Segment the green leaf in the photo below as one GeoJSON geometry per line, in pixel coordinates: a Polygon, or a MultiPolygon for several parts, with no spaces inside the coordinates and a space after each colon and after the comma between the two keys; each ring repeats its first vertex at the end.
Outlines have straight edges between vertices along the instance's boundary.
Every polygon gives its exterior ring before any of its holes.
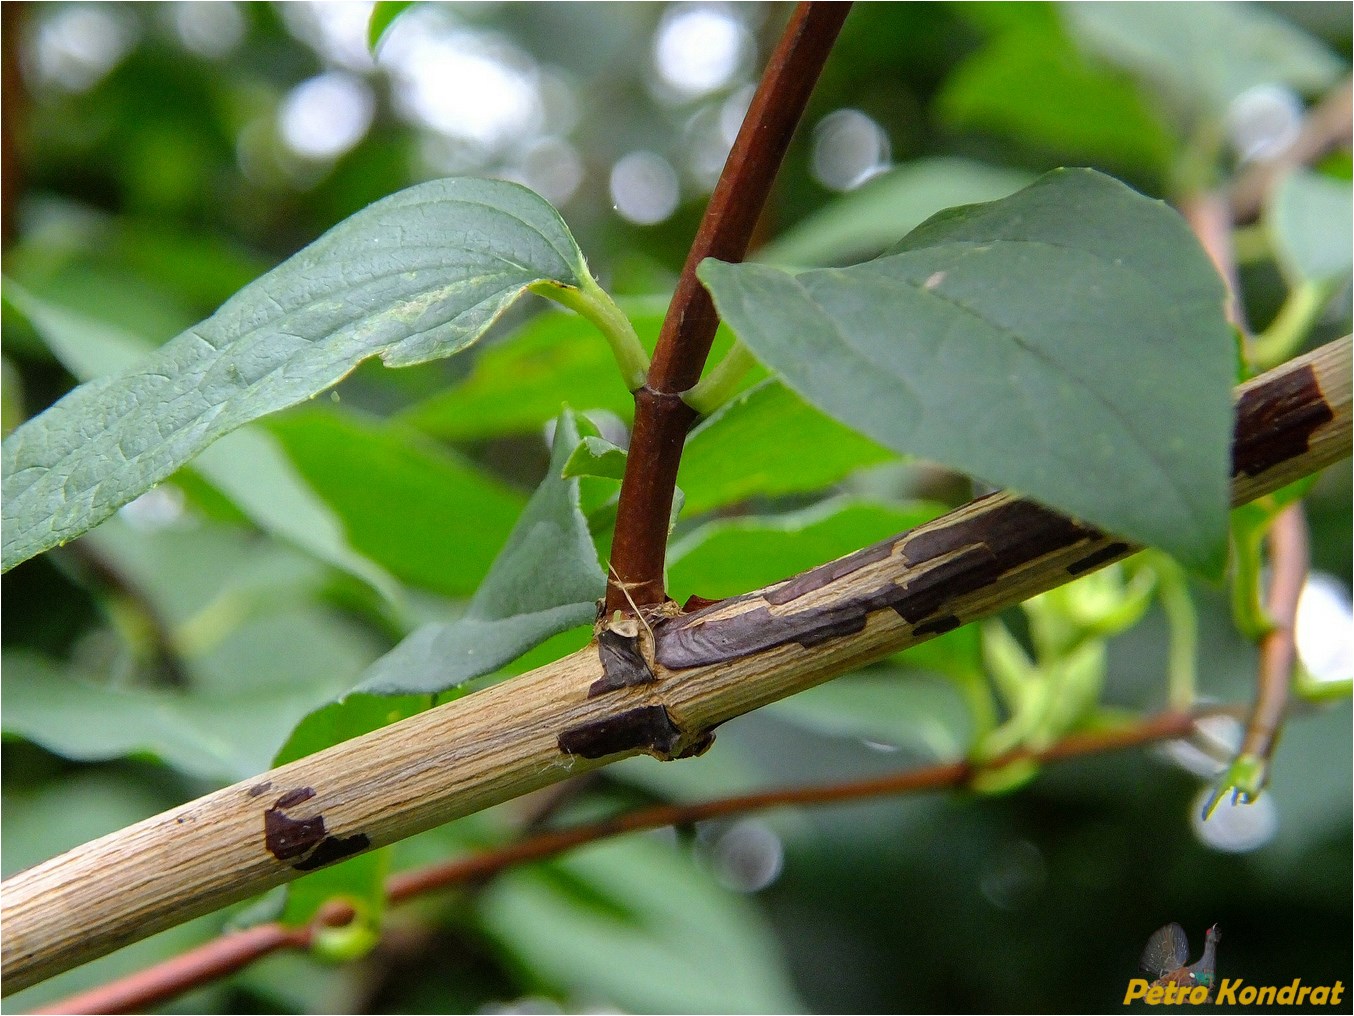
{"type": "Polygon", "coordinates": [[[1165,96],[1190,121],[1202,117],[1221,118],[1234,98],[1258,85],[1287,85],[1301,92],[1314,93],[1333,85],[1345,71],[1345,64],[1324,43],[1294,26],[1289,20],[1257,4],[1199,2],[1187,4],[1106,2],[1064,4],[1059,7],[1072,35],[1085,48],[1134,73],[1165,96]]]}
{"type": "Polygon", "coordinates": [[[266,424],[307,486],[341,519],[344,533],[354,549],[408,583],[454,597],[469,596],[486,574],[524,503],[524,498],[467,461],[406,426],[390,424],[334,407],[312,406],[281,415],[266,424]]]}
{"type": "Polygon", "coordinates": [[[784,515],[715,520],[701,527],[672,546],[668,564],[669,587],[680,601],[690,594],[716,599],[739,594],[788,577],[919,525],[941,514],[940,506],[920,505],[904,508],[857,502],[839,501],[784,515]]]}
{"type": "Polygon", "coordinates": [[[773,496],[818,490],[838,481],[856,469],[893,458],[887,449],[819,411],[777,381],[767,381],[735,397],[706,419],[688,436],[677,480],[686,497],[686,511],[697,513],[760,496],[773,496]]]}
{"type": "Polygon", "coordinates": [[[759,250],[757,261],[798,266],[843,264],[880,253],[935,213],[952,206],[1002,198],[1030,182],[1030,175],[1018,170],[992,166],[961,158],[922,158],[896,168],[835,199],[759,250]]]}
{"type": "Polygon", "coordinates": [[[1348,277],[1354,268],[1354,226],[1354,197],[1348,180],[1336,180],[1299,168],[1289,173],[1271,193],[1265,219],[1281,264],[1290,282],[1334,282],[1348,277]]]}
{"type": "Polygon", "coordinates": [[[177,653],[196,690],[219,695],[247,694],[251,689],[267,695],[282,687],[296,691],[296,705],[285,712],[276,707],[268,725],[271,741],[255,772],[267,767],[267,760],[295,721],[312,708],[347,689],[377,654],[371,633],[316,601],[329,576],[315,561],[276,542],[192,518],[156,531],[136,528],[118,517],[89,536],[87,551],[154,612],[170,644],[164,648],[177,653]]]}
{"type": "Polygon", "coordinates": [[[1062,161],[1096,162],[1138,171],[1165,173],[1177,144],[1132,82],[1089,65],[1058,32],[1026,30],[1001,35],[963,63],[950,76],[936,102],[940,117],[950,126],[991,132],[1012,139],[1024,147],[1041,146],[1062,161]]]}
{"type": "Polygon", "coordinates": [[[368,26],[367,40],[369,49],[372,54],[376,53],[384,37],[396,19],[407,10],[415,5],[416,0],[380,0],[373,5],[368,26]]]}
{"type": "Polygon", "coordinates": [[[584,477],[597,477],[615,480],[623,479],[627,455],[625,450],[598,436],[585,436],[564,465],[562,474],[565,478],[584,477]]]}
{"type": "Polygon", "coordinates": [[[527,189],[502,181],[451,179],[420,184],[369,206],[236,295],[209,319],[170,341],[137,368],[83,385],[5,439],[3,452],[4,504],[3,567],[8,567],[83,533],[192,458],[215,439],[248,422],[302,400],[336,383],[364,359],[379,355],[388,366],[405,366],[453,354],[476,340],[530,284],[543,280],[594,287],[581,254],[555,209],[527,189]]]}
{"type": "Polygon", "coordinates": [[[370,667],[358,690],[383,694],[436,693],[496,669],[551,636],[594,619],[605,581],[586,521],[579,507],[578,479],[563,477],[564,466],[579,443],[578,424],[568,411],[559,418],[549,472],[528,503],[497,559],[463,616],[453,621],[424,625],[370,667]]]}
{"type": "MultiPolygon", "coordinates": [[[[194,468],[260,528],[295,544],[364,581],[392,602],[400,597],[400,590],[391,575],[351,547],[341,522],[296,473],[273,438],[257,427],[246,426],[208,447],[194,463],[194,468]]],[[[42,300],[13,283],[6,283],[4,300],[29,320],[58,359],[77,377],[86,381],[127,368],[151,348],[148,342],[100,320],[42,300]]]]}
{"type": "Polygon", "coordinates": [[[65,758],[86,762],[128,757],[150,757],[188,775],[223,784],[244,779],[266,769],[273,750],[297,715],[323,699],[314,689],[254,689],[238,694],[109,687],[83,678],[69,668],[26,652],[4,653],[4,710],[0,721],[6,734],[21,736],[65,758]]]}
{"type": "Polygon", "coordinates": [[[719,887],[686,856],[661,841],[645,837],[631,837],[590,846],[551,863],[513,869],[492,882],[478,903],[485,930],[529,970],[577,1001],[601,998],[608,1007],[631,1012],[803,1012],[769,929],[749,902],[719,887]]]}
{"type": "Polygon", "coordinates": [[[1161,546],[1192,566],[1218,575],[1224,562],[1235,349],[1224,315],[1222,282],[1182,220],[1167,208],[1094,171],[1062,169],[1003,201],[942,212],[908,236],[897,252],[860,266],[792,274],[767,266],[706,261],[699,270],[722,315],[757,355],[811,402],[897,451],[927,456],[1139,542],[1161,546]]]}

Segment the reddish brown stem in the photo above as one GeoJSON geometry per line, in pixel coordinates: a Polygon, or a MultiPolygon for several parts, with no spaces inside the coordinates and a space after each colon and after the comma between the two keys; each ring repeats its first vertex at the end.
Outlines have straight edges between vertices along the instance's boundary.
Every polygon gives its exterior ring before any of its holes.
{"type": "Polygon", "coordinates": [[[735,262],[742,259],[788,145],[851,5],[847,3],[809,2],[798,4],[767,66],[708,205],[680,277],[660,335],[645,387],[636,391],[636,411],[628,464],[620,493],[606,606],[608,613],[661,603],[665,598],[663,575],[668,522],[685,433],[698,415],[679,398],[700,378],[719,321],[712,300],[696,278],[696,268],[707,256],[735,262]]]}
{"type": "Polygon", "coordinates": [[[280,949],[305,947],[311,938],[308,928],[287,928],[274,922],[227,934],[169,960],[92,990],[71,996],[32,1012],[39,1014],[79,1013],[133,1013],[169,1001],[179,995],[228,975],[280,949]]]}
{"type": "MultiPolygon", "coordinates": [[[[650,807],[570,829],[545,832],[486,853],[396,875],[386,883],[388,902],[397,903],[429,892],[486,879],[510,867],[559,855],[574,847],[631,832],[681,825],[776,807],[817,805],[966,786],[980,770],[966,761],[929,766],[891,775],[825,786],[790,788],[693,804],[650,807]]],[[[230,933],[166,962],[88,992],[69,997],[35,1012],[44,1013],[119,1013],[139,1011],[238,970],[280,948],[308,948],[317,925],[342,925],[352,918],[352,909],[343,904],[327,906],[311,928],[288,929],[274,923],[230,933]]],[[[1189,736],[1199,716],[1232,710],[1216,707],[1194,714],[1171,712],[1154,715],[1131,727],[1072,734],[1040,752],[1019,748],[987,763],[996,769],[1020,760],[1047,762],[1189,736]]]]}
{"type": "Polygon", "coordinates": [[[1229,321],[1245,335],[1249,332],[1238,296],[1239,282],[1232,237],[1233,227],[1231,212],[1226,197],[1219,191],[1188,196],[1180,201],[1180,210],[1226,285],[1225,313],[1229,321]]]}
{"type": "Polygon", "coordinates": [[[1268,535],[1271,576],[1265,608],[1274,627],[1262,640],[1256,699],[1239,753],[1267,760],[1273,751],[1286,709],[1296,660],[1295,623],[1298,601],[1307,578],[1309,563],[1308,534],[1302,503],[1296,502],[1287,506],[1274,520],[1268,535]]]}
{"type": "Polygon", "coordinates": [[[17,231],[17,207],[24,181],[23,170],[19,150],[19,141],[26,115],[27,97],[19,67],[19,45],[23,21],[27,14],[27,5],[19,2],[5,2],[0,10],[0,240],[6,247],[14,239],[17,231]]]}

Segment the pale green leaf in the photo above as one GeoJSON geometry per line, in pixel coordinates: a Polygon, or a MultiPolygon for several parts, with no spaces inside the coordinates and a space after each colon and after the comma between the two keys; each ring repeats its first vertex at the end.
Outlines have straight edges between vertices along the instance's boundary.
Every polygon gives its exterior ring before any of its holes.
{"type": "Polygon", "coordinates": [[[770,715],[820,733],[866,741],[884,750],[900,750],[937,761],[956,761],[964,757],[972,738],[972,723],[966,704],[952,683],[934,674],[896,664],[886,664],[826,683],[767,706],[770,715]]]}
{"type": "Polygon", "coordinates": [[[312,688],[251,689],[239,694],[109,687],[83,678],[62,665],[24,652],[4,654],[4,708],[0,718],[5,734],[21,736],[61,756],[78,761],[99,761],[132,756],[151,757],[180,772],[222,784],[244,779],[266,769],[275,748],[296,718],[322,701],[326,692],[312,688]]]}
{"type": "Polygon", "coordinates": [[[370,667],[358,690],[383,694],[437,693],[500,667],[551,636],[592,620],[606,582],[586,522],[579,508],[578,479],[563,477],[563,468],[580,440],[574,416],[566,412],[559,418],[549,472],[528,503],[492,568],[463,615],[454,621],[424,625],[370,667]]]}
{"type": "Polygon", "coordinates": [[[365,359],[379,355],[388,366],[409,365],[452,354],[476,340],[530,284],[544,279],[581,286],[589,276],[581,254],[554,208],[524,187],[501,181],[449,179],[419,185],[372,204],[236,295],[210,318],[167,343],[137,368],[83,385],[4,440],[4,564],[6,568],[83,533],[192,458],[215,439],[248,422],[302,400],[334,384],[365,359]]]}
{"type": "Polygon", "coordinates": [[[1302,169],[1297,169],[1286,176],[1272,192],[1265,214],[1266,222],[1285,273],[1294,282],[1334,282],[1348,277],[1354,264],[1354,194],[1349,180],[1336,180],[1302,169]]]}
{"type": "Polygon", "coordinates": [[[942,212],[908,236],[897,252],[860,266],[792,274],[769,266],[706,261],[699,270],[722,315],[756,354],[808,400],[893,449],[932,458],[1139,542],[1161,546],[1195,567],[1218,574],[1224,561],[1235,350],[1217,274],[1178,214],[1093,171],[1067,170],[1049,174],[1009,199],[942,212]]]}
{"type": "Polygon", "coordinates": [[[627,456],[626,451],[601,437],[586,435],[565,464],[561,474],[566,478],[581,477],[597,477],[619,480],[623,478],[627,456]]]}

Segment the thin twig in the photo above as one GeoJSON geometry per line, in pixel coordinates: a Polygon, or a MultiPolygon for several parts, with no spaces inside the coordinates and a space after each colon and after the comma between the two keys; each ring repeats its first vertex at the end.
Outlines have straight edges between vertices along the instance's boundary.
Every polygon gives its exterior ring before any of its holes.
{"type": "MultiPolygon", "coordinates": [[[[862,799],[965,787],[979,769],[966,761],[928,766],[887,776],[816,787],[799,787],[730,797],[702,803],[653,806],[569,829],[541,833],[485,853],[395,875],[386,883],[387,900],[392,905],[435,891],[485,880],[509,868],[553,857],[579,846],[632,832],[657,829],[780,807],[837,804],[862,799]]],[[[34,1011],[38,1013],[125,1013],[161,1004],[182,993],[228,975],[279,949],[308,949],[314,928],[289,928],[273,923],[230,933],[156,966],[34,1011]]],[[[1017,761],[1051,762],[1188,736],[1201,716],[1227,710],[1214,707],[1198,713],[1165,712],[1128,727],[1072,734],[1040,752],[1020,748],[988,763],[995,769],[1017,761]]],[[[321,923],[331,926],[346,923],[340,912],[322,914],[321,923]]]]}
{"type": "Polygon", "coordinates": [[[25,180],[18,140],[27,118],[28,99],[20,69],[19,45],[24,20],[29,14],[27,3],[9,2],[0,7],[0,84],[0,214],[0,241],[7,247],[17,235],[17,208],[25,180]]]}
{"type": "Polygon", "coordinates": [[[700,378],[719,321],[712,300],[695,275],[697,266],[708,256],[736,262],[742,259],[788,145],[849,8],[849,3],[807,2],[797,6],[767,66],[715,188],[681,274],[660,335],[645,386],[635,392],[635,417],[628,460],[619,499],[612,553],[614,575],[608,582],[606,612],[627,611],[632,598],[641,608],[664,602],[665,596],[663,577],[668,521],[685,434],[698,415],[681,398],[700,378]]]}
{"type": "Polygon", "coordinates": [[[126,977],[33,1010],[35,1014],[87,1013],[111,1014],[136,1012],[167,1002],[180,995],[229,975],[276,951],[286,948],[305,949],[313,936],[310,927],[289,928],[277,923],[269,923],[225,934],[203,945],[126,977]]]}
{"type": "Polygon", "coordinates": [[[1295,624],[1298,601],[1307,578],[1309,563],[1308,533],[1302,502],[1289,504],[1274,520],[1268,535],[1271,576],[1265,609],[1273,626],[1261,641],[1256,699],[1239,753],[1266,762],[1272,753],[1288,702],[1296,658],[1295,624]]]}
{"type": "Polygon", "coordinates": [[[1233,243],[1233,229],[1232,214],[1226,197],[1221,191],[1186,196],[1179,203],[1179,209],[1212,262],[1226,286],[1225,313],[1229,322],[1244,334],[1249,334],[1243,306],[1239,296],[1239,282],[1233,243]]]}

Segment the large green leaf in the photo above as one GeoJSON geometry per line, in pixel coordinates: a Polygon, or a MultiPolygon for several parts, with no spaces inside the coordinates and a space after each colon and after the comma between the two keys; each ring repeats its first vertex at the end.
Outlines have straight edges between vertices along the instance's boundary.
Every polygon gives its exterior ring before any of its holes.
{"type": "Polygon", "coordinates": [[[312,688],[253,689],[241,694],[123,688],[97,683],[52,660],[18,652],[3,655],[4,691],[3,729],[7,735],[19,735],[61,756],[78,761],[98,761],[131,756],[151,757],[178,771],[223,784],[249,777],[267,768],[273,751],[295,718],[322,700],[325,690],[312,688]]]}
{"type": "Polygon", "coordinates": [[[587,523],[579,507],[578,479],[563,476],[564,467],[581,440],[573,414],[566,412],[559,418],[549,472],[525,508],[491,570],[460,619],[421,627],[369,668],[358,690],[383,694],[437,693],[500,667],[551,636],[592,620],[605,583],[587,523]]]}
{"type": "Polygon", "coordinates": [[[158,648],[175,653],[194,691],[225,695],[271,692],[282,687],[298,692],[295,710],[273,713],[279,732],[268,746],[268,756],[304,712],[349,688],[378,653],[373,633],[318,601],[329,580],[328,572],[312,559],[273,541],[197,519],[184,519],[163,528],[145,529],[118,517],[88,536],[88,554],[130,591],[137,611],[151,612],[166,644],[158,648]]]}
{"type": "Polygon", "coordinates": [[[942,212],[908,236],[897,252],[863,265],[793,274],[767,266],[706,261],[699,270],[722,315],[760,358],[810,401],[893,449],[926,456],[1004,486],[1131,539],[1164,547],[1191,565],[1217,574],[1224,560],[1235,347],[1222,311],[1223,285],[1184,223],[1174,212],[1091,170],[1064,170],[1049,174],[1009,199],[942,212]]]}
{"type": "Polygon", "coordinates": [[[581,254],[558,214],[542,199],[518,185],[500,181],[453,179],[420,184],[380,201],[342,223],[228,301],[212,317],[169,342],[138,368],[81,386],[5,440],[3,453],[4,501],[3,567],[78,536],[182,465],[217,438],[256,418],[300,401],[337,382],[362,361],[378,354],[388,366],[408,365],[455,353],[477,339],[529,285],[545,279],[575,287],[594,286],[581,254]]]}

